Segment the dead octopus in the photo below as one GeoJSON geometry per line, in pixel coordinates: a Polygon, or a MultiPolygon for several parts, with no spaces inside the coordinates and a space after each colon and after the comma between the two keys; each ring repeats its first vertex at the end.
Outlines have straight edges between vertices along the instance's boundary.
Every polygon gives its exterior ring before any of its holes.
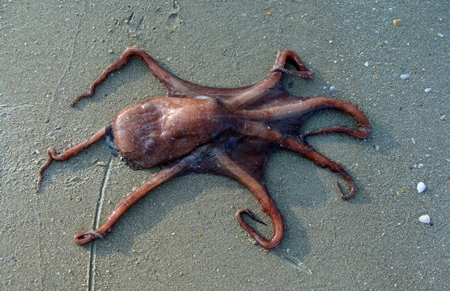
{"type": "Polygon", "coordinates": [[[267,249],[277,246],[282,238],[284,227],[281,215],[264,187],[264,167],[269,154],[276,148],[289,149],[321,166],[341,174],[348,184],[350,190],[346,195],[336,183],[342,199],[347,200],[355,195],[355,185],[353,179],[340,165],[314,150],[304,139],[309,136],[323,133],[338,132],[362,139],[368,137],[370,130],[369,121],[359,108],[350,102],[321,96],[306,98],[294,96],[281,87],[280,80],[284,73],[308,79],[313,77],[314,73],[306,68],[299,56],[291,50],[279,50],[274,66],[266,78],[255,84],[237,88],[219,88],[202,86],[185,81],[168,72],[143,50],[135,46],[126,49],[118,60],[107,67],[90,86],[89,92],[74,98],[71,107],[82,98],[92,96],[96,87],[112,72],[124,66],[130,57],[136,55],[144,60],[156,78],[160,80],[166,88],[167,96],[150,98],[123,109],[113,121],[90,137],[58,154],[52,147],[47,150],[48,161],[39,169],[38,189],[44,172],[53,160],[63,161],[79,153],[104,136],[115,152],[121,154],[132,168],[149,168],[162,163],[167,164],[164,168],[130,193],[119,203],[103,225],[95,230],[77,233],[74,237],[75,243],[82,245],[106,235],[123,213],[151,190],[176,176],[191,173],[213,173],[230,177],[245,185],[260,203],[262,210],[267,213],[273,224],[274,230],[271,239],[264,238],[242,219],[245,214],[255,221],[265,224],[248,209],[239,209],[236,215],[237,221],[260,245],[267,249]],[[345,112],[354,117],[360,126],[360,130],[343,126],[335,126],[307,132],[299,135],[298,130],[307,117],[322,108],[331,108],[345,112]],[[295,70],[285,69],[287,61],[294,66],[295,70]]]}

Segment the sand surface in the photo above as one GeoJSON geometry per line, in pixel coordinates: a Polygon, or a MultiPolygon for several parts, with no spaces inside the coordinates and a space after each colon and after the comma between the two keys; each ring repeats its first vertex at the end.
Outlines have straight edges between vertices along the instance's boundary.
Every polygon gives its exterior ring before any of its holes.
{"type": "MultiPolygon", "coordinates": [[[[448,290],[450,283],[450,81],[450,1],[185,1],[9,1],[0,2],[0,145],[1,149],[0,218],[0,290],[390,290],[394,289],[429,290],[448,290]],[[253,243],[235,221],[234,214],[238,208],[248,207],[267,220],[249,191],[232,179],[211,175],[190,175],[170,180],[140,201],[122,218],[105,239],[80,247],[71,241],[75,232],[92,228],[98,219],[101,223],[125,194],[161,168],[134,171],[125,166],[101,141],[65,163],[54,163],[45,174],[41,192],[35,193],[38,168],[44,163],[46,147],[52,146],[60,150],[87,137],[112,120],[120,109],[147,97],[165,95],[164,87],[150,74],[142,61],[134,59],[124,68],[107,79],[92,98],[83,100],[74,109],[68,105],[75,96],[86,91],[91,81],[127,47],[134,44],[144,48],[163,66],[180,77],[204,85],[234,87],[254,83],[264,78],[271,68],[278,49],[295,50],[317,76],[311,81],[286,76],[282,83],[291,92],[300,96],[324,95],[347,100],[359,105],[369,118],[373,129],[371,136],[364,141],[338,134],[316,136],[308,140],[321,153],[341,163],[354,177],[359,191],[353,200],[341,201],[334,183],[340,177],[288,151],[278,151],[270,157],[266,170],[267,189],[283,215],[286,230],[280,246],[268,252],[253,243]],[[429,188],[422,194],[417,193],[416,186],[422,180],[429,188]],[[426,213],[431,217],[432,225],[422,223],[417,219],[426,213]]],[[[331,111],[322,111],[310,118],[300,130],[353,122],[350,117],[331,111]]],[[[264,234],[270,235],[271,228],[260,228],[264,234]]]]}

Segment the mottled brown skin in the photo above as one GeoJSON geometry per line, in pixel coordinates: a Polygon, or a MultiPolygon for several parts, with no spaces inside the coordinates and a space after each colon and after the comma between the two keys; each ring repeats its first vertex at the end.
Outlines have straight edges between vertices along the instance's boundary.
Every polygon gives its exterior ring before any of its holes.
{"type": "Polygon", "coordinates": [[[358,107],[350,102],[321,96],[306,98],[294,96],[281,87],[280,80],[284,73],[304,78],[312,78],[315,74],[306,68],[300,58],[295,52],[288,50],[279,51],[273,68],[265,79],[252,85],[236,88],[218,88],[202,86],[185,81],[173,75],[161,67],[143,50],[135,46],[125,50],[118,60],[106,68],[96,80],[91,84],[89,92],[74,99],[72,106],[82,98],[92,96],[96,87],[112,72],[125,65],[130,57],[136,55],[144,60],[152,72],[163,84],[167,90],[167,96],[150,98],[122,110],[112,122],[87,139],[65,150],[59,154],[52,147],[47,150],[48,161],[39,169],[38,190],[41,182],[43,173],[53,160],[63,161],[77,154],[105,136],[112,143],[115,150],[123,156],[132,168],[149,168],[162,163],[167,164],[164,168],[130,193],[119,203],[103,225],[95,230],[77,233],[74,238],[76,243],[82,245],[107,234],[122,214],[151,190],[170,179],[183,174],[194,173],[212,173],[231,177],[246,186],[259,202],[263,211],[270,217],[274,230],[271,239],[264,238],[242,219],[245,214],[255,221],[265,224],[248,209],[239,209],[236,216],[240,225],[262,246],[267,249],[277,246],[281,240],[284,228],[282,218],[264,185],[264,169],[267,158],[274,149],[279,148],[289,149],[321,166],[341,174],[349,186],[349,192],[345,194],[337,184],[342,199],[347,200],[355,195],[355,185],[353,179],[340,164],[333,161],[316,151],[304,139],[309,136],[323,133],[336,132],[363,139],[370,134],[370,126],[369,121],[358,107]],[[307,132],[299,135],[298,130],[302,123],[314,112],[324,108],[330,108],[345,112],[354,117],[359,125],[358,130],[341,125],[307,132]],[[286,61],[294,65],[295,70],[285,69],[286,61]]]}

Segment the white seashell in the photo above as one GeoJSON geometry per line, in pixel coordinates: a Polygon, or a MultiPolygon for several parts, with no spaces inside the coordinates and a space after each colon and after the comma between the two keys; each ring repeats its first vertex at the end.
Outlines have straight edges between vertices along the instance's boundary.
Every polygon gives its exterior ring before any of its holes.
{"type": "Polygon", "coordinates": [[[403,80],[406,80],[410,78],[410,74],[403,74],[401,76],[400,74],[400,78],[403,80]]]}
{"type": "Polygon", "coordinates": [[[427,187],[423,182],[419,182],[417,185],[417,189],[418,193],[423,193],[427,188],[427,187]]]}
{"type": "Polygon", "coordinates": [[[432,91],[432,88],[427,88],[423,91],[427,93],[428,93],[432,91]]]}
{"type": "Polygon", "coordinates": [[[431,220],[429,215],[423,215],[419,217],[419,221],[426,224],[430,224],[431,220]]]}

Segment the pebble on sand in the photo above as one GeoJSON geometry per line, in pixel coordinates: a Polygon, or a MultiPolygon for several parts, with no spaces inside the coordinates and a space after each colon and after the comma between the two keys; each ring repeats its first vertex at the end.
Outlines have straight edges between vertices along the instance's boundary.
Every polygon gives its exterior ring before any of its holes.
{"type": "Polygon", "coordinates": [[[401,76],[400,74],[400,78],[403,80],[406,80],[410,78],[410,74],[403,74],[401,76]]]}

